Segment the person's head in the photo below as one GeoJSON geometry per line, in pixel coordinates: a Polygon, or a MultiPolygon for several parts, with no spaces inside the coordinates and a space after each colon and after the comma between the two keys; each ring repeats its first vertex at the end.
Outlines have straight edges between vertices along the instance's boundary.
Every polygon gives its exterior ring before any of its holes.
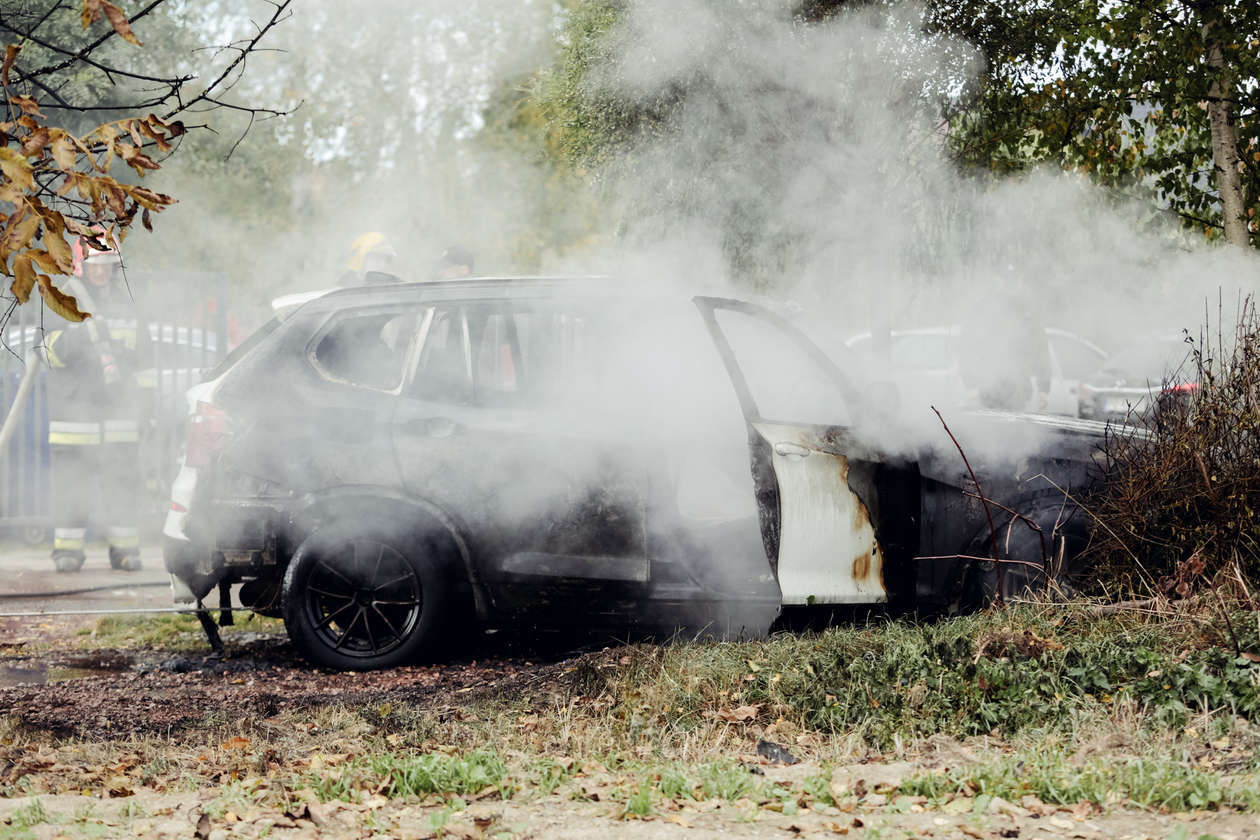
{"type": "Polygon", "coordinates": [[[467,250],[457,245],[453,245],[446,248],[442,253],[438,273],[439,279],[454,279],[471,276],[474,265],[473,255],[467,250]]]}
{"type": "Polygon", "coordinates": [[[85,282],[91,286],[100,289],[110,287],[120,270],[120,260],[116,252],[107,255],[90,257],[84,261],[83,274],[85,282]]]}
{"type": "Polygon", "coordinates": [[[398,282],[397,252],[381,232],[368,232],[357,237],[352,244],[347,264],[347,269],[357,275],[365,283],[398,282]]]}
{"type": "Polygon", "coordinates": [[[103,249],[97,246],[110,242],[103,233],[94,244],[82,236],[75,244],[74,253],[74,273],[81,276],[86,284],[95,289],[103,291],[110,288],[121,269],[121,255],[115,246],[103,249]]]}

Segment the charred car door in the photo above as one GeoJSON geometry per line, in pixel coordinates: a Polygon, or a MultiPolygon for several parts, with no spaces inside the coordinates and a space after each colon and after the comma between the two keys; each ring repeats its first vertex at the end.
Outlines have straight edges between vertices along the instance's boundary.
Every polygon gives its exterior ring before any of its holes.
{"type": "Polygon", "coordinates": [[[641,598],[649,577],[643,522],[643,463],[608,442],[602,428],[587,419],[587,406],[573,396],[591,375],[592,343],[598,338],[587,315],[545,300],[500,299],[443,302],[432,307],[422,328],[422,347],[393,421],[394,444],[407,492],[442,508],[458,521],[474,553],[474,562],[496,608],[506,612],[559,611],[584,622],[600,612],[622,613],[625,601],[641,598]]]}
{"type": "MultiPolygon", "coordinates": [[[[777,576],[784,605],[880,603],[889,600],[884,580],[886,557],[880,541],[880,503],[887,480],[887,465],[874,453],[862,449],[847,431],[856,395],[829,359],[790,323],[759,306],[727,299],[700,297],[695,299],[737,393],[746,422],[764,547],[777,576]]],[[[901,482],[912,496],[915,485],[901,482]]]]}

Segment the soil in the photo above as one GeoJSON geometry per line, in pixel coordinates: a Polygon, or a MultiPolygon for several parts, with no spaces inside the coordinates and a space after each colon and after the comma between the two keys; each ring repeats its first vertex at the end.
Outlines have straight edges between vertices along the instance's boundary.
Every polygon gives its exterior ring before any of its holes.
{"type": "Polygon", "coordinates": [[[420,709],[437,710],[500,697],[515,698],[553,689],[575,672],[574,660],[556,652],[506,655],[490,646],[480,652],[487,656],[429,666],[419,665],[365,673],[321,671],[304,664],[285,638],[258,634],[235,635],[228,658],[101,648],[88,653],[54,651],[35,658],[11,657],[3,661],[11,673],[32,675],[32,681],[0,688],[0,712],[48,734],[103,739],[140,735],[168,735],[182,727],[211,720],[264,719],[283,712],[334,704],[360,705],[402,702],[420,709]],[[48,674],[78,677],[49,683],[42,678],[48,674]]]}

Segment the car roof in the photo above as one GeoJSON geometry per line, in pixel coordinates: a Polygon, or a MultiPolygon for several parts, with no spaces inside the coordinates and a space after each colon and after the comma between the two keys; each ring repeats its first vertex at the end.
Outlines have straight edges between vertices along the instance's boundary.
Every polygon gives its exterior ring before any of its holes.
{"type": "Polygon", "coordinates": [[[606,276],[487,276],[473,278],[380,284],[333,289],[323,293],[315,293],[299,307],[305,312],[335,310],[350,306],[398,302],[483,299],[496,300],[558,296],[598,299],[615,298],[629,300],[686,301],[694,295],[653,284],[636,285],[606,276]]]}

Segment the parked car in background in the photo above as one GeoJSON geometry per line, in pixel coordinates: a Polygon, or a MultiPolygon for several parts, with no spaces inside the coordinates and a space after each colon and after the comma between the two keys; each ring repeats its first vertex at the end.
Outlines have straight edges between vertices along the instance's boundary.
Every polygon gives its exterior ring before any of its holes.
{"type": "Polygon", "coordinates": [[[1082,383],[1080,391],[1080,413],[1082,417],[1114,423],[1140,422],[1150,414],[1152,408],[1185,398],[1199,387],[1191,348],[1184,333],[1160,333],[1146,336],[1129,344],[1106,360],[1097,372],[1082,383]]]}
{"type": "MultiPolygon", "coordinates": [[[[897,385],[906,404],[915,406],[938,405],[957,405],[967,401],[968,389],[961,374],[958,345],[960,329],[957,325],[892,331],[881,340],[869,332],[858,333],[846,341],[846,347],[862,354],[879,373],[875,374],[897,385]]],[[[1056,328],[1046,328],[1045,332],[1051,368],[1051,376],[1047,405],[1042,410],[1035,393],[1025,410],[1076,417],[1079,411],[1078,384],[1094,373],[1106,358],[1105,352],[1088,340],[1074,333],[1056,328]]]]}
{"type": "Polygon", "coordinates": [[[991,528],[964,466],[945,436],[919,446],[895,435],[896,410],[853,382],[859,359],[832,360],[788,321],[763,307],[734,299],[646,292],[600,279],[480,279],[339,289],[285,310],[241,345],[189,397],[189,436],[165,526],[165,561],[179,598],[198,601],[237,582],[242,606],[282,619],[297,648],[313,663],[336,668],[379,668],[442,652],[470,624],[666,632],[681,627],[724,635],[761,635],[783,609],[847,604],[944,609],[982,605],[997,590],[1016,594],[1058,572],[1057,559],[1072,558],[1082,535],[1072,502],[1045,480],[1075,492],[1086,485],[1103,424],[985,412],[956,418],[955,430],[986,481],[985,492],[1005,505],[991,528]],[[993,555],[1014,561],[1010,568],[973,559],[993,555]]]}

